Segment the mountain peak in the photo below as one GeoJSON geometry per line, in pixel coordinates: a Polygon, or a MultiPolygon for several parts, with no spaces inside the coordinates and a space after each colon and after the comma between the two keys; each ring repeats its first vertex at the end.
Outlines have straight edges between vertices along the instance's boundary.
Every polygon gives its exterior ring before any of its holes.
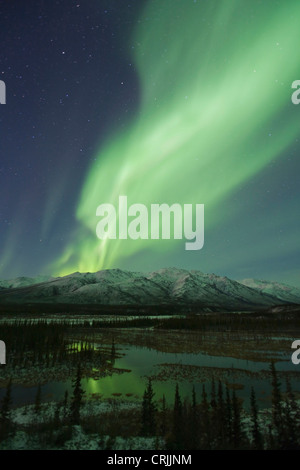
{"type": "Polygon", "coordinates": [[[38,278],[25,278],[0,282],[0,303],[76,304],[93,304],[117,306],[124,305],[146,306],[153,305],[175,305],[184,307],[202,308],[206,311],[218,311],[253,310],[291,303],[300,305],[300,290],[282,284],[250,279],[238,282],[227,277],[214,274],[206,274],[196,270],[189,270],[178,268],[163,268],[156,271],[145,273],[115,269],[102,270],[94,273],[83,273],[77,272],[61,277],[47,279],[42,282],[36,282],[38,278]]]}
{"type": "Polygon", "coordinates": [[[243,285],[258,290],[263,293],[274,296],[281,300],[292,303],[299,303],[300,295],[300,289],[293,286],[290,286],[284,283],[280,283],[275,281],[270,281],[248,278],[250,279],[245,279],[239,282],[243,285]]]}

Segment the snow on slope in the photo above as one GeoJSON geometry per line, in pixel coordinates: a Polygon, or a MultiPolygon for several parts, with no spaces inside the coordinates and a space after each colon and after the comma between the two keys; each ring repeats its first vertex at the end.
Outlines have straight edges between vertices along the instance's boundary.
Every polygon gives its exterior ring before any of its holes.
{"type": "Polygon", "coordinates": [[[121,305],[196,304],[204,308],[233,309],[249,309],[279,305],[292,301],[291,296],[287,298],[282,295],[283,290],[279,284],[276,290],[269,289],[264,292],[257,288],[223,277],[212,274],[206,274],[199,271],[173,268],[168,268],[149,273],[134,272],[117,269],[105,270],[94,273],[74,273],[67,276],[54,278],[35,284],[22,286],[22,282],[6,281],[16,288],[6,289],[0,292],[0,301],[17,302],[24,302],[86,304],[121,305]]]}
{"type": "Polygon", "coordinates": [[[47,276],[38,276],[34,278],[30,277],[19,277],[9,280],[0,280],[0,288],[11,288],[24,287],[39,283],[48,281],[52,279],[51,277],[47,276]]]}
{"type": "Polygon", "coordinates": [[[253,279],[245,279],[239,282],[244,285],[261,292],[267,294],[274,296],[282,300],[287,303],[295,303],[300,304],[300,289],[298,288],[281,283],[270,281],[259,280],[253,279]]]}

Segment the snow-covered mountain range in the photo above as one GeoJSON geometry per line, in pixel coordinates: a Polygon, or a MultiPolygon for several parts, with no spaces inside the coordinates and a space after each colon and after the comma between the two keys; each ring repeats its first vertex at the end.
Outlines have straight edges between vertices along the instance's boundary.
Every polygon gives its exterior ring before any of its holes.
{"type": "Polygon", "coordinates": [[[259,290],[260,292],[274,296],[282,300],[287,303],[294,303],[299,304],[300,290],[295,287],[287,285],[287,284],[270,281],[251,279],[245,279],[238,282],[248,287],[259,290]]]}
{"type": "Polygon", "coordinates": [[[22,276],[24,277],[18,277],[13,279],[7,280],[0,280],[0,289],[3,288],[7,288],[26,287],[35,284],[47,281],[54,279],[47,276],[38,276],[34,278],[30,277],[26,277],[22,276]]]}
{"type": "Polygon", "coordinates": [[[93,273],[81,273],[77,272],[63,277],[49,278],[42,277],[34,278],[18,278],[8,281],[0,281],[0,303],[29,303],[74,304],[131,305],[194,305],[203,310],[250,310],[288,304],[300,304],[300,289],[273,282],[259,281],[248,279],[240,282],[212,274],[206,274],[199,271],[173,268],[165,268],[151,273],[134,272],[117,269],[104,270],[93,273]]]}

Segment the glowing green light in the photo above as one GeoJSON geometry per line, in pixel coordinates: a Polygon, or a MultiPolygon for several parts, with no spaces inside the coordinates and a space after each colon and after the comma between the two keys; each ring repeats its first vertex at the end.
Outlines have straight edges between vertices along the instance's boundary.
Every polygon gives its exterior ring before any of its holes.
{"type": "Polygon", "coordinates": [[[141,104],[134,120],[123,133],[118,134],[101,148],[87,175],[81,194],[76,215],[79,225],[73,241],[66,249],[62,257],[55,262],[54,271],[61,275],[76,271],[94,271],[118,266],[121,259],[150,248],[157,257],[161,250],[184,250],[184,243],[177,240],[99,240],[96,235],[96,208],[103,203],[110,203],[117,207],[119,195],[127,195],[129,204],[140,203],[149,206],[155,203],[205,204],[205,225],[210,227],[221,219],[223,198],[262,169],[291,143],[299,129],[298,123],[288,111],[291,106],[291,84],[299,71],[294,52],[300,36],[299,23],[300,3],[247,0],[239,1],[232,0],[201,2],[174,0],[150,0],[128,45],[133,52],[141,86],[141,104]],[[280,119],[284,112],[285,120],[280,119]]]}

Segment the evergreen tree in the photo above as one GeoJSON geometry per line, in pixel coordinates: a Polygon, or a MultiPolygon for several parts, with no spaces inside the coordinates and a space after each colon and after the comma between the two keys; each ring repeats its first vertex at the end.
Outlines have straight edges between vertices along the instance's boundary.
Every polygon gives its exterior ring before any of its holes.
{"type": "Polygon", "coordinates": [[[205,386],[204,384],[202,388],[201,405],[201,427],[200,425],[201,433],[201,446],[202,448],[207,450],[211,448],[210,429],[210,424],[209,405],[206,391],[205,386]]]}
{"type": "Polygon", "coordinates": [[[287,395],[291,408],[292,412],[296,414],[298,411],[298,406],[296,402],[295,396],[293,392],[291,387],[291,383],[288,376],[286,378],[286,391],[287,395]]]}
{"type": "Polygon", "coordinates": [[[190,414],[188,426],[189,444],[189,448],[194,450],[198,448],[199,444],[199,430],[198,409],[197,405],[195,388],[193,385],[192,392],[192,404],[190,408],[190,414]]]}
{"type": "Polygon", "coordinates": [[[266,439],[267,441],[267,449],[270,450],[275,450],[275,441],[273,432],[271,423],[270,425],[269,423],[268,427],[268,431],[266,439]]]}
{"type": "Polygon", "coordinates": [[[154,394],[152,386],[152,382],[149,377],[148,383],[143,396],[142,409],[142,427],[141,431],[143,436],[151,436],[155,435],[156,429],[156,405],[154,401],[154,394]]]}
{"type": "Polygon", "coordinates": [[[73,393],[72,400],[70,406],[70,419],[72,424],[78,425],[80,422],[80,409],[82,405],[82,401],[84,394],[84,392],[81,386],[82,373],[80,363],[78,363],[76,377],[73,383],[73,393]]]}
{"type": "Polygon", "coordinates": [[[254,449],[259,450],[263,449],[262,435],[259,426],[258,419],[258,415],[255,392],[253,387],[251,387],[251,393],[250,402],[251,408],[252,430],[252,441],[254,449]]]}
{"type": "Polygon", "coordinates": [[[239,449],[242,443],[242,430],[240,412],[240,406],[234,390],[233,389],[232,396],[232,414],[233,412],[232,421],[232,437],[234,448],[239,449]]]}
{"type": "Polygon", "coordinates": [[[1,418],[2,422],[5,422],[9,420],[10,414],[10,408],[12,403],[11,394],[11,386],[12,382],[11,379],[10,379],[7,386],[5,395],[4,396],[1,403],[1,418]]]}
{"type": "Polygon", "coordinates": [[[68,413],[68,390],[66,390],[64,395],[63,406],[63,411],[64,421],[66,421],[68,413]]]}
{"type": "Polygon", "coordinates": [[[8,437],[12,427],[12,423],[10,419],[10,408],[12,403],[11,394],[11,379],[10,379],[7,386],[5,395],[4,396],[1,403],[0,427],[0,440],[4,439],[8,437]]]}
{"type": "Polygon", "coordinates": [[[222,383],[219,379],[218,384],[218,402],[217,404],[219,409],[222,409],[224,412],[224,405],[223,392],[223,388],[222,383]]]}
{"type": "Polygon", "coordinates": [[[284,423],[285,431],[284,448],[289,449],[298,449],[296,434],[295,430],[296,426],[295,421],[295,413],[293,409],[296,404],[294,398],[294,396],[292,392],[290,383],[287,376],[286,381],[286,394],[284,412],[284,423]]]}
{"type": "Polygon", "coordinates": [[[182,446],[182,429],[183,425],[182,414],[182,404],[181,397],[180,397],[178,384],[176,384],[175,395],[174,403],[173,416],[173,431],[174,445],[176,449],[180,449],[182,446]]]}
{"type": "Polygon", "coordinates": [[[211,388],[211,400],[210,402],[212,410],[215,410],[217,404],[216,397],[216,390],[214,378],[212,379],[211,388]]]}
{"type": "Polygon", "coordinates": [[[166,434],[167,430],[167,411],[165,395],[163,393],[162,403],[162,407],[160,417],[160,433],[163,437],[166,434]]]}
{"type": "Polygon", "coordinates": [[[226,386],[226,392],[225,411],[225,422],[226,442],[227,444],[231,444],[232,440],[232,405],[230,397],[230,393],[227,384],[226,386]]]}
{"type": "Polygon", "coordinates": [[[220,448],[224,448],[224,444],[226,441],[226,431],[225,404],[223,396],[223,389],[221,381],[219,379],[218,384],[217,405],[217,414],[216,419],[218,431],[216,438],[217,447],[220,448]]]}
{"type": "Polygon", "coordinates": [[[62,405],[62,403],[61,402],[57,402],[55,408],[54,412],[53,421],[54,428],[58,428],[60,425],[60,412],[62,405]]]}
{"type": "Polygon", "coordinates": [[[281,385],[278,379],[274,363],[273,361],[270,366],[271,373],[272,377],[272,421],[276,434],[276,436],[279,447],[281,447],[281,443],[283,436],[283,427],[282,404],[282,398],[280,388],[281,385]]]}
{"type": "Polygon", "coordinates": [[[196,396],[195,387],[193,384],[192,393],[192,408],[195,413],[196,411],[197,404],[196,401],[196,396]]]}

